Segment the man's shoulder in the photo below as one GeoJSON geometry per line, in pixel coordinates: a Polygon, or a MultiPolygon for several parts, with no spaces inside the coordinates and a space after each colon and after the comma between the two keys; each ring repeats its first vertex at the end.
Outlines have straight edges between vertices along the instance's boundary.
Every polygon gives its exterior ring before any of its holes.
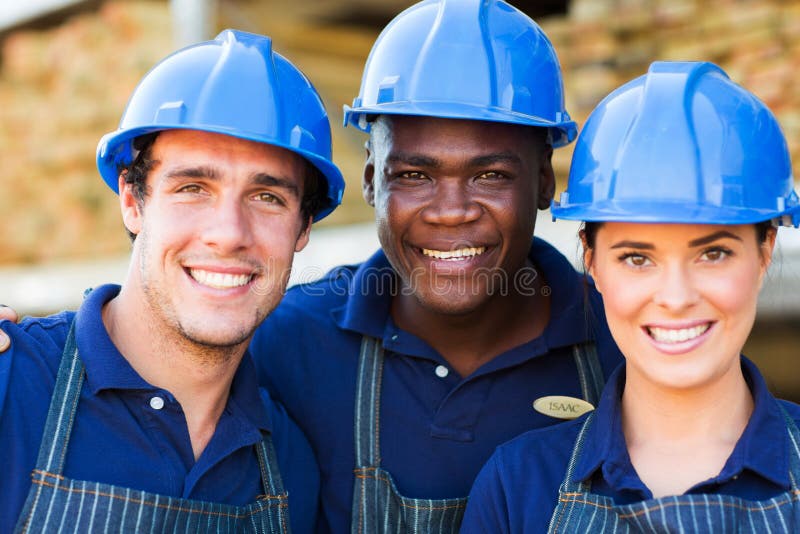
{"type": "Polygon", "coordinates": [[[24,355],[30,357],[54,357],[59,361],[75,312],[66,311],[54,315],[43,317],[27,317],[18,323],[2,320],[0,326],[9,336],[12,341],[8,351],[9,355],[24,355]]]}
{"type": "Polygon", "coordinates": [[[309,441],[301,429],[291,417],[281,403],[272,398],[266,388],[260,388],[261,397],[269,415],[271,430],[271,438],[277,454],[283,477],[293,477],[295,481],[300,480],[313,484],[318,483],[319,477],[317,462],[309,441]]]}
{"type": "Polygon", "coordinates": [[[333,306],[342,305],[352,293],[352,283],[361,264],[350,264],[335,267],[319,278],[312,281],[298,283],[288,289],[283,299],[275,311],[281,313],[291,314],[329,309],[333,306]]]}
{"type": "Polygon", "coordinates": [[[0,327],[9,335],[11,342],[9,349],[0,355],[0,416],[7,410],[18,410],[18,403],[27,404],[26,409],[32,409],[31,397],[48,400],[53,386],[74,312],[63,312],[52,316],[35,318],[25,318],[18,324],[7,321],[0,321],[0,327]]]}

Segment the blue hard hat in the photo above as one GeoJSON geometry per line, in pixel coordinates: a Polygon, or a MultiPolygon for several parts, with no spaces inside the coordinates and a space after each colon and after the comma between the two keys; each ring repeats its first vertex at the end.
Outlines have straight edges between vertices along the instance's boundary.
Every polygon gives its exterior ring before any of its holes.
{"type": "Polygon", "coordinates": [[[646,74],[620,87],[604,99],[590,115],[575,145],[567,189],[552,206],[552,217],[572,220],[671,223],[744,224],[773,220],[781,224],[797,226],[800,222],[800,202],[794,189],[792,170],[787,144],[776,119],[769,109],[752,94],[730,80],[724,71],[710,62],[654,62],[646,74]]]}
{"type": "Polygon", "coordinates": [[[369,116],[384,114],[466,119],[510,123],[549,128],[552,146],[564,146],[575,138],[578,129],[565,110],[561,71],[554,48],[540,27],[524,13],[501,0],[425,0],[406,9],[387,25],[376,41],[366,62],[360,92],[352,107],[345,106],[344,125],[350,123],[364,131],[369,131],[369,116]]]}
{"type": "Polygon", "coordinates": [[[130,164],[134,157],[133,140],[140,135],[167,129],[190,129],[218,133],[277,146],[294,152],[305,158],[319,170],[326,179],[328,203],[314,215],[315,222],[326,216],[341,202],[344,186],[342,174],[332,162],[330,124],[321,99],[307,78],[285,58],[272,51],[271,38],[234,30],[224,30],[212,41],[203,42],[177,51],[160,62],[143,78],[132,94],[117,130],[105,135],[98,145],[97,164],[103,179],[117,193],[119,166],[130,164]]]}

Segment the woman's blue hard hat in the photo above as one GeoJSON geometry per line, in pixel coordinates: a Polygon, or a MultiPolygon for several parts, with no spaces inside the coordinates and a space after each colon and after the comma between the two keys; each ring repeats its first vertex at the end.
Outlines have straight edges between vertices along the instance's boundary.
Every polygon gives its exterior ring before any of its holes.
{"type": "Polygon", "coordinates": [[[709,62],[654,62],[646,74],[620,87],[604,99],[590,115],[576,143],[566,190],[552,206],[553,219],[658,223],[746,224],[772,220],[777,224],[798,226],[800,222],[800,202],[795,191],[790,157],[785,138],[773,113],[754,95],[732,81],[722,69],[709,62]]]}

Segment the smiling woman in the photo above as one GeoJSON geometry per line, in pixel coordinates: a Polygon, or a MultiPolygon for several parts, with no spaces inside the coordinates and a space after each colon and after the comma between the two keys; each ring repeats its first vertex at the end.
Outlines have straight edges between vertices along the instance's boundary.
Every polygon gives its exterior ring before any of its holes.
{"type": "Polygon", "coordinates": [[[608,326],[626,361],[609,380],[596,411],[570,423],[528,433],[499,448],[480,474],[471,493],[462,532],[711,532],[715,531],[798,532],[800,527],[797,499],[800,476],[800,406],[773,398],[755,365],[740,354],[755,321],[758,294],[771,261],[778,226],[800,224],[800,204],[794,190],[786,142],[772,113],[751,94],[729,80],[724,72],[710,63],[655,63],[647,74],[615,90],[591,114],[576,146],[567,190],[553,207],[553,217],[586,221],[581,233],[586,267],[602,297],[608,326]]]}

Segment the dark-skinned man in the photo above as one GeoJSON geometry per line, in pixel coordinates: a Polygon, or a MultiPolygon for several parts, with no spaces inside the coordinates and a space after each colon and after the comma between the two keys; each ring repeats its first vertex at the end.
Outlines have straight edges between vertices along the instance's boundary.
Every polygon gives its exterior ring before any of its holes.
{"type": "Polygon", "coordinates": [[[538,209],[547,209],[555,189],[551,150],[572,141],[577,129],[564,109],[560,68],[554,50],[540,28],[529,17],[502,1],[446,0],[417,3],[390,22],[373,47],[365,69],[360,94],[346,113],[347,123],[369,132],[362,193],[374,209],[381,249],[363,264],[334,269],[320,281],[294,287],[253,338],[261,381],[282,400],[310,438],[321,466],[323,511],[334,532],[451,532],[457,529],[473,479],[496,446],[526,430],[559,422],[584,400],[594,404],[605,377],[622,360],[607,331],[596,292],[551,245],[532,238],[538,209]],[[535,411],[533,402],[554,395],[564,396],[561,413],[535,411]]]}

